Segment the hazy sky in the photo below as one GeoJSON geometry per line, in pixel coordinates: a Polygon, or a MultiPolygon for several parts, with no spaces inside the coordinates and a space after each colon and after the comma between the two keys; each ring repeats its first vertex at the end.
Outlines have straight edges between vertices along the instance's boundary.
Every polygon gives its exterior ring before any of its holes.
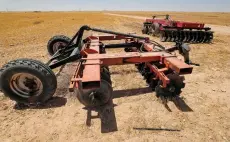
{"type": "Polygon", "coordinates": [[[37,10],[44,11],[61,11],[84,10],[122,10],[155,11],[205,11],[210,12],[214,11],[223,12],[230,12],[230,0],[0,0],[0,11],[33,11],[37,10]]]}

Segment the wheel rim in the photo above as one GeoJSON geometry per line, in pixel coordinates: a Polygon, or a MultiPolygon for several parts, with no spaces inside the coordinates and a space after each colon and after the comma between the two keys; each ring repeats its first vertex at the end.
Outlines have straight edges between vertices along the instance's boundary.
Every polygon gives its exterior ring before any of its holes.
{"type": "Polygon", "coordinates": [[[40,79],[35,76],[28,73],[19,73],[14,75],[13,75],[12,79],[11,77],[10,86],[11,90],[19,96],[24,98],[28,98],[33,96],[37,96],[41,94],[43,90],[43,85],[40,79]]]}
{"type": "Polygon", "coordinates": [[[56,42],[53,46],[53,52],[55,53],[60,49],[66,46],[67,44],[63,42],[56,42]]]}

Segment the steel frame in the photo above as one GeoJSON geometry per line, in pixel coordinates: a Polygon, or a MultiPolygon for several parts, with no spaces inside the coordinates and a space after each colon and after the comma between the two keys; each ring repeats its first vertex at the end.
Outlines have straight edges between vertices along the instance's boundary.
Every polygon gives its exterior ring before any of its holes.
{"type": "MultiPolygon", "coordinates": [[[[69,48],[64,51],[58,53],[63,53],[55,56],[48,62],[51,68],[57,67],[69,62],[78,61],[76,71],[73,76],[70,84],[69,89],[71,92],[75,89],[73,88],[84,89],[99,88],[101,80],[100,74],[102,66],[119,65],[128,64],[136,64],[145,63],[146,67],[149,67],[151,71],[155,74],[158,79],[162,80],[163,84],[162,88],[167,86],[170,82],[170,81],[165,74],[167,71],[174,72],[180,75],[185,74],[191,74],[193,68],[189,65],[178,59],[167,50],[161,51],[154,51],[156,45],[159,46],[158,44],[150,42],[148,38],[118,33],[106,31],[105,33],[110,33],[115,35],[90,36],[84,39],[84,43],[81,47],[73,48],[78,42],[78,41],[73,45],[69,44],[69,48]],[[101,48],[122,48],[129,49],[129,52],[120,53],[116,54],[107,54],[101,53],[101,48]],[[109,41],[111,40],[124,40],[124,43],[120,44],[110,44],[104,45],[101,41],[109,41]],[[68,53],[69,55],[68,57],[56,63],[52,63],[52,60],[59,56],[64,54],[68,53]],[[155,61],[165,66],[163,68],[159,69],[154,65],[155,61]],[[144,50],[144,52],[140,51],[144,50]]],[[[93,30],[103,32],[105,31],[97,30],[99,29],[93,30]]],[[[176,50],[176,48],[172,48],[170,49],[176,50]]],[[[81,32],[81,28],[78,33],[81,32]]],[[[73,37],[77,39],[77,36],[73,37]]],[[[72,42],[75,40],[73,38],[72,42]]]]}
{"type": "Polygon", "coordinates": [[[145,63],[145,66],[149,68],[156,76],[156,78],[160,79],[163,83],[162,87],[166,88],[170,81],[165,74],[165,72],[174,72],[180,75],[185,74],[191,74],[193,68],[189,65],[180,60],[175,56],[169,53],[179,49],[175,48],[170,48],[170,50],[166,50],[165,47],[154,41],[151,41],[148,37],[144,37],[128,34],[121,33],[93,28],[88,27],[90,26],[82,26],[78,32],[74,35],[72,39],[67,46],[57,51],[53,56],[47,63],[51,69],[53,69],[71,62],[78,62],[76,70],[72,78],[70,83],[69,90],[72,91],[76,88],[81,89],[87,89],[98,88],[100,87],[101,79],[100,74],[102,66],[118,65],[129,64],[136,64],[145,63]],[[107,48],[124,48],[126,52],[122,53],[114,54],[106,54],[101,51],[107,48]],[[111,35],[90,36],[84,39],[83,38],[84,31],[89,31],[89,30],[97,32],[105,33],[111,35]],[[103,44],[102,41],[110,41],[113,40],[124,40],[124,43],[114,44],[103,44]],[[158,69],[153,63],[159,63],[164,66],[164,68],[158,69]],[[156,50],[156,47],[161,49],[156,50]],[[59,59],[58,62],[54,60],[59,59]]]}

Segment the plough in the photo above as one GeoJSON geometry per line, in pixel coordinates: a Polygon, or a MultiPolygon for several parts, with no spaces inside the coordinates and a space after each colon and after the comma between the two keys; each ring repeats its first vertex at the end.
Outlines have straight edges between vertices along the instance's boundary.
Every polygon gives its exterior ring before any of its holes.
{"type": "Polygon", "coordinates": [[[175,21],[171,19],[169,15],[157,15],[160,16],[166,16],[165,19],[161,19],[155,18],[158,16],[153,16],[153,18],[151,19],[146,19],[146,20],[143,24],[143,26],[142,33],[156,36],[156,35],[160,35],[161,41],[164,42],[172,42],[179,41],[191,43],[211,43],[213,39],[213,31],[211,31],[211,28],[207,27],[205,27],[205,24],[201,23],[188,22],[182,21],[175,21]]]}
{"type": "Polygon", "coordinates": [[[192,73],[193,67],[189,65],[191,63],[189,59],[189,47],[179,42],[175,47],[167,48],[154,41],[152,41],[147,37],[138,36],[94,28],[87,26],[82,26],[72,39],[65,36],[54,36],[48,43],[48,51],[52,58],[45,64],[33,59],[20,59],[11,61],[3,66],[0,71],[0,87],[3,93],[18,103],[29,104],[35,104],[44,103],[54,95],[57,87],[57,78],[52,70],[59,67],[63,67],[65,64],[75,62],[75,71],[71,80],[70,79],[69,92],[75,92],[77,97],[82,104],[87,107],[96,107],[105,105],[113,99],[113,91],[110,71],[109,66],[115,65],[134,64],[146,81],[147,84],[154,90],[155,90],[158,97],[168,100],[179,95],[181,93],[181,89],[185,87],[184,79],[183,75],[192,73]],[[109,54],[105,50],[110,48],[124,48],[125,53],[109,54]],[[83,37],[85,31],[91,31],[103,33],[106,33],[107,35],[94,36],[94,35],[84,38],[83,37]],[[185,57],[185,61],[180,60],[174,55],[170,53],[177,50],[185,57]],[[111,41],[122,40],[122,43],[112,44],[106,44],[102,41],[111,41]]]}

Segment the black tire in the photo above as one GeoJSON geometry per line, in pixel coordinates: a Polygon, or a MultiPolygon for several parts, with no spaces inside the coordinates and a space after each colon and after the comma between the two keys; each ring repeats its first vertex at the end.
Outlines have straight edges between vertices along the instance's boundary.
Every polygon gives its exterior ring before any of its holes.
{"type": "Polygon", "coordinates": [[[157,23],[153,23],[152,27],[153,31],[153,35],[158,35],[160,32],[160,25],[157,23]]]}
{"type": "Polygon", "coordinates": [[[142,32],[142,34],[147,34],[147,29],[146,25],[143,25],[142,32]]]}
{"type": "Polygon", "coordinates": [[[108,71],[110,71],[108,66],[103,66],[103,68],[104,68],[108,71]]]}
{"type": "Polygon", "coordinates": [[[103,72],[101,72],[101,79],[102,79],[106,81],[112,86],[112,83],[111,78],[107,73],[103,72]]]}
{"type": "Polygon", "coordinates": [[[97,89],[88,89],[80,91],[77,89],[75,89],[75,93],[77,94],[77,97],[80,103],[87,107],[96,107],[104,105],[108,103],[113,97],[112,92],[113,90],[111,85],[106,81],[102,79],[101,82],[101,87],[97,89]]]}
{"type": "Polygon", "coordinates": [[[102,72],[106,73],[110,78],[111,76],[110,72],[107,67],[102,67],[101,70],[102,68],[102,72]]]}
{"type": "Polygon", "coordinates": [[[50,56],[52,56],[60,49],[65,47],[71,40],[69,37],[62,35],[58,35],[53,37],[48,41],[47,48],[48,52],[50,56]]]}
{"type": "Polygon", "coordinates": [[[144,22],[146,23],[143,23],[142,33],[145,34],[149,34],[151,25],[153,23],[144,22]]]}
{"type": "Polygon", "coordinates": [[[161,42],[166,42],[167,38],[167,35],[165,31],[162,31],[160,34],[160,38],[161,42]]]}
{"type": "Polygon", "coordinates": [[[151,91],[155,91],[157,84],[158,86],[158,81],[160,80],[153,80],[154,77],[155,79],[156,75],[154,74],[152,74],[148,76],[146,80],[146,81],[149,85],[149,87],[153,90],[151,91]]]}
{"type": "Polygon", "coordinates": [[[19,103],[30,104],[44,103],[45,102],[51,98],[54,94],[56,90],[57,86],[57,80],[55,75],[51,69],[49,67],[42,63],[42,62],[30,59],[19,59],[10,62],[4,65],[2,69],[0,71],[0,87],[2,91],[6,96],[15,101],[19,103]],[[35,87],[39,87],[38,86],[40,87],[35,89],[35,87]]]}

